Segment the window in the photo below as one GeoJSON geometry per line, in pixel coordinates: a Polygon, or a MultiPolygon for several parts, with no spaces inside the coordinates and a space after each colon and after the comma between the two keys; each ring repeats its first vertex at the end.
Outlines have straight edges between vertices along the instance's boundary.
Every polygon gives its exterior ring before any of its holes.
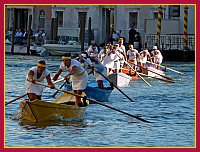
{"type": "Polygon", "coordinates": [[[63,27],[63,11],[56,11],[56,16],[58,20],[58,27],[63,27]]]}
{"type": "Polygon", "coordinates": [[[132,27],[137,28],[138,12],[130,12],[129,15],[129,27],[132,27]]]}
{"type": "Polygon", "coordinates": [[[158,19],[158,12],[154,12],[153,15],[153,19],[158,19]]]}
{"type": "Polygon", "coordinates": [[[86,23],[86,17],[87,12],[78,12],[78,26],[80,29],[81,21],[81,17],[83,20],[84,18],[86,23]]]}
{"type": "Polygon", "coordinates": [[[180,6],[178,5],[174,5],[169,7],[169,11],[170,15],[168,16],[173,17],[180,17],[180,6]]]}
{"type": "Polygon", "coordinates": [[[42,9],[39,14],[39,28],[40,30],[44,30],[45,26],[45,20],[46,16],[45,15],[45,11],[42,9]]]}

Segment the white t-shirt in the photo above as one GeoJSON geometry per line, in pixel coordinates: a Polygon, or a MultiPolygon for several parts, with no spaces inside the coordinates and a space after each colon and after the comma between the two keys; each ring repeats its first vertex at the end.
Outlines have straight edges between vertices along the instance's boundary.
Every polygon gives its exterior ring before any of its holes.
{"type": "Polygon", "coordinates": [[[127,52],[128,57],[129,55],[129,60],[136,60],[137,56],[136,56],[138,52],[136,49],[133,49],[133,51],[129,50],[127,52]]]}
{"type": "Polygon", "coordinates": [[[67,71],[71,71],[70,70],[73,66],[77,66],[76,67],[74,71],[74,73],[71,77],[72,83],[72,89],[75,90],[83,90],[87,87],[88,79],[88,75],[84,68],[82,66],[80,62],[74,59],[71,59],[71,63],[69,68],[66,67],[68,66],[65,66],[63,62],[60,65],[60,69],[67,71]]]}

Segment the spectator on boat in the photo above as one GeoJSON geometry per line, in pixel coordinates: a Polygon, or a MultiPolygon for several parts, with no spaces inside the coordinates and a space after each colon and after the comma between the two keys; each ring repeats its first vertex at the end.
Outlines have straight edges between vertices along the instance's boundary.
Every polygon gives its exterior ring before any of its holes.
{"type": "Polygon", "coordinates": [[[151,53],[152,59],[153,57],[153,62],[156,64],[158,64],[157,69],[160,69],[160,66],[158,66],[162,63],[163,57],[161,53],[157,48],[157,46],[153,46],[153,51],[151,53]]]}
{"type": "Polygon", "coordinates": [[[133,66],[136,71],[137,65],[137,57],[138,51],[135,49],[134,48],[132,44],[130,45],[129,46],[129,50],[127,52],[127,59],[131,66],[133,66]]]}
{"type": "Polygon", "coordinates": [[[37,66],[35,66],[29,69],[29,71],[26,77],[25,85],[26,87],[26,91],[30,100],[32,101],[36,99],[37,99],[41,100],[41,96],[43,91],[43,86],[35,84],[35,82],[41,82],[46,78],[48,85],[52,88],[54,88],[55,87],[51,80],[50,74],[49,70],[46,69],[46,64],[44,60],[42,60],[38,62],[37,66]]]}
{"type": "Polygon", "coordinates": [[[19,44],[22,44],[23,37],[23,33],[21,29],[17,29],[15,35],[15,42],[19,44]]]}
{"type": "Polygon", "coordinates": [[[23,33],[21,29],[17,29],[15,35],[16,39],[18,37],[22,38],[20,37],[23,37],[23,33]]]}
{"type": "Polygon", "coordinates": [[[98,58],[97,54],[93,53],[91,54],[90,55],[90,59],[92,63],[91,67],[92,69],[91,73],[95,72],[94,73],[94,75],[96,80],[98,84],[99,89],[100,88],[104,88],[103,81],[104,80],[105,80],[103,76],[96,72],[97,71],[104,75],[106,75],[106,71],[105,67],[98,58]]]}
{"type": "MultiPolygon", "coordinates": [[[[62,61],[58,70],[53,79],[54,81],[57,80],[57,79],[62,72],[63,71],[68,71],[67,75],[63,78],[66,80],[69,80],[69,77],[72,82],[72,88],[76,94],[81,95],[83,91],[87,86],[88,80],[88,75],[86,71],[82,66],[80,62],[76,60],[71,58],[71,54],[69,53],[67,53],[62,56],[62,61]],[[71,75],[71,79],[70,77],[71,75]]],[[[79,106],[83,106],[85,105],[81,102],[81,98],[77,96],[76,95],[76,100],[75,105],[79,106]]]]}

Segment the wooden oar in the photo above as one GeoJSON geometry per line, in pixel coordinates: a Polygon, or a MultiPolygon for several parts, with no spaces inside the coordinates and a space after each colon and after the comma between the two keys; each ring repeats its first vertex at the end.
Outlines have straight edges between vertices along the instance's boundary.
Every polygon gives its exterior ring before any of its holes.
{"type": "Polygon", "coordinates": [[[143,76],[146,76],[147,77],[156,79],[162,81],[169,83],[176,83],[174,81],[170,80],[165,80],[157,77],[151,76],[141,73],[139,73],[143,76]]]}
{"type": "Polygon", "coordinates": [[[156,72],[147,68],[142,67],[142,68],[155,74],[165,78],[169,80],[173,80],[173,78],[171,78],[162,74],[156,72]]]}
{"type": "Polygon", "coordinates": [[[11,100],[11,101],[5,103],[5,105],[7,105],[21,98],[22,98],[27,95],[27,94],[28,93],[24,94],[16,98],[11,100]]]}
{"type": "MultiPolygon", "coordinates": [[[[76,96],[80,97],[81,98],[86,98],[86,100],[89,100],[93,102],[101,105],[114,110],[127,115],[139,120],[147,123],[153,123],[149,121],[141,118],[137,116],[135,116],[126,112],[122,111],[118,109],[102,103],[99,101],[91,99],[90,98],[79,95],[72,92],[69,92],[65,90],[57,89],[59,88],[54,88],[55,90],[66,93],[76,96]]],[[[36,82],[36,84],[41,85],[46,87],[51,88],[50,86],[36,82]]]]}
{"type": "Polygon", "coordinates": [[[118,87],[109,80],[109,78],[108,78],[100,72],[96,70],[94,71],[98,73],[101,75],[112,85],[117,89],[125,96],[132,102],[135,102],[127,95],[118,87]]]}
{"type": "MultiPolygon", "coordinates": [[[[21,98],[22,98],[28,94],[26,93],[10,101],[5,103],[5,105],[7,105],[21,98]]],[[[61,79],[60,79],[56,81],[52,82],[55,84],[64,80],[64,78],[63,78],[61,79]]]]}
{"type": "Polygon", "coordinates": [[[134,69],[128,62],[124,60],[127,65],[135,72],[136,72],[136,73],[147,85],[151,87],[151,85],[138,73],[137,70],[134,69]]]}
{"type": "MultiPolygon", "coordinates": [[[[162,74],[156,72],[152,70],[147,68],[141,67],[141,68],[151,72],[155,74],[165,78],[169,80],[173,80],[173,78],[171,78],[162,74]]],[[[134,64],[134,65],[138,67],[138,66],[134,64]]]]}
{"type": "MultiPolygon", "coordinates": [[[[70,84],[68,80],[64,80],[66,81],[60,86],[60,90],[66,83],[70,84]]],[[[56,95],[59,91],[58,90],[51,96],[53,97],[57,96],[56,95]]]]}
{"type": "MultiPolygon", "coordinates": [[[[187,76],[187,74],[185,74],[179,71],[169,68],[165,66],[159,65],[155,63],[152,63],[153,64],[154,64],[161,67],[165,68],[174,72],[180,74],[184,76],[187,76]]],[[[149,63],[150,63],[152,62],[146,61],[149,63]]]]}
{"type": "Polygon", "coordinates": [[[65,80],[66,79],[62,78],[53,82],[55,84],[65,80]]]}

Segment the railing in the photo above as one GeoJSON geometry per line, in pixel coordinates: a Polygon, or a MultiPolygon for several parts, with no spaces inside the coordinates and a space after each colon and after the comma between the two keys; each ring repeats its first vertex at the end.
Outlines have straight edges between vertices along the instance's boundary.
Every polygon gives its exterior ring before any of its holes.
{"type": "MultiPolygon", "coordinates": [[[[183,35],[181,34],[169,34],[165,35],[160,35],[160,42],[159,46],[158,46],[160,50],[183,50],[184,42],[183,35]]],[[[143,43],[148,49],[152,49],[153,46],[157,44],[157,35],[155,34],[151,34],[153,35],[144,35],[143,39],[143,43]]],[[[195,49],[195,35],[193,34],[188,34],[187,37],[187,46],[190,51],[194,51],[195,49]]]]}

